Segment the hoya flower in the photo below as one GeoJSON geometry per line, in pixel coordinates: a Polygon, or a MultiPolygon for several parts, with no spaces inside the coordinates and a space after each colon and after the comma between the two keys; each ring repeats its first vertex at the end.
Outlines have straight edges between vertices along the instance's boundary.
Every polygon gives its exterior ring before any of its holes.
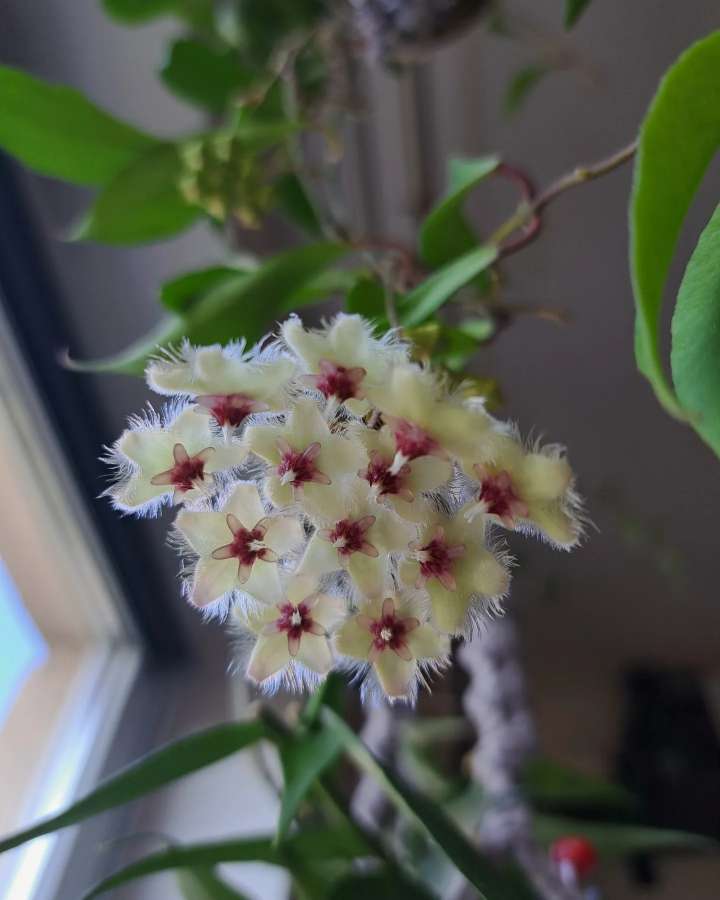
{"type": "Polygon", "coordinates": [[[213,474],[241,465],[248,453],[237,443],[221,441],[212,430],[208,419],[196,415],[190,406],[169,406],[159,415],[153,411],[131,419],[129,426],[109,451],[106,461],[115,466],[118,476],[116,483],[105,492],[119,510],[154,516],[165,503],[193,503],[204,497],[214,486],[213,474]]]}
{"type": "Polygon", "coordinates": [[[239,427],[251,413],[283,409],[287,404],[285,387],[294,374],[295,364],[290,358],[277,352],[261,354],[254,350],[245,353],[244,342],[233,342],[223,347],[219,345],[195,347],[186,341],[176,353],[170,353],[161,358],[151,361],[146,370],[146,380],[151,389],[161,394],[190,396],[221,426],[231,428],[239,427]]]}
{"type": "Polygon", "coordinates": [[[574,475],[560,447],[552,446],[527,453],[520,443],[508,435],[501,441],[491,463],[462,463],[468,471],[479,483],[475,496],[475,501],[466,514],[470,519],[479,512],[508,529],[537,533],[558,547],[569,549],[576,545],[581,535],[582,529],[578,514],[580,502],[573,490],[574,475]]]}
{"type": "Polygon", "coordinates": [[[396,472],[393,468],[396,449],[393,432],[385,426],[378,430],[366,429],[360,433],[360,438],[368,451],[369,456],[368,465],[357,474],[369,484],[374,498],[390,506],[401,516],[412,521],[417,521],[424,517],[426,512],[421,495],[436,489],[447,482],[452,474],[452,465],[448,460],[432,456],[426,456],[405,462],[396,472]]]}
{"type": "Polygon", "coordinates": [[[237,609],[234,613],[237,623],[257,637],[247,665],[247,676],[262,686],[271,689],[276,686],[278,674],[286,676],[284,680],[292,686],[316,681],[330,670],[333,664],[333,658],[328,639],[330,633],[346,616],[346,603],[343,598],[319,592],[317,578],[295,574],[287,581],[280,601],[274,604],[249,610],[237,609]]]}
{"type": "Polygon", "coordinates": [[[279,559],[301,543],[304,538],[302,526],[296,518],[281,516],[269,516],[264,509],[256,484],[242,482],[237,484],[218,511],[181,511],[174,526],[197,557],[189,593],[191,604],[205,609],[237,589],[263,602],[275,601],[280,595],[279,559]]]}
{"type": "Polygon", "coordinates": [[[462,633],[473,614],[495,605],[509,587],[509,574],[507,568],[486,546],[486,523],[478,518],[471,524],[460,513],[451,518],[436,513],[421,526],[419,539],[413,544],[400,566],[400,576],[405,583],[427,591],[430,599],[434,624],[441,630],[450,634],[462,633]]]}
{"type": "Polygon", "coordinates": [[[427,674],[447,665],[450,646],[448,637],[439,633],[426,622],[427,616],[419,596],[407,590],[394,595],[363,601],[356,614],[347,619],[334,638],[335,651],[356,664],[363,665],[374,673],[381,689],[390,700],[406,699],[412,701],[416,693],[418,682],[424,683],[427,674]]]}
{"type": "Polygon", "coordinates": [[[299,317],[292,317],[282,325],[281,334],[285,342],[298,356],[310,374],[301,377],[304,382],[324,396],[332,408],[344,402],[352,412],[364,413],[370,405],[365,400],[367,391],[380,389],[386,379],[391,363],[405,358],[406,354],[401,344],[373,337],[373,327],[368,321],[357,315],[339,314],[331,323],[318,330],[305,330],[299,317]]]}
{"type": "Polygon", "coordinates": [[[446,394],[442,384],[430,370],[407,364],[395,366],[386,382],[376,390],[369,391],[369,399],[382,413],[383,420],[393,432],[396,451],[391,471],[396,474],[407,462],[429,456],[446,460],[476,454],[484,458],[494,443],[495,435],[492,421],[482,409],[468,407],[446,394]]]}
{"type": "Polygon", "coordinates": [[[246,447],[270,465],[265,480],[267,495],[276,506],[285,507],[297,502],[304,507],[306,503],[322,504],[325,495],[329,497],[341,490],[342,480],[354,475],[367,459],[365,450],[350,431],[344,435],[333,432],[314,402],[308,399],[300,399],[294,406],[283,424],[251,425],[246,432],[246,447]]]}
{"type": "Polygon", "coordinates": [[[388,554],[405,551],[418,531],[414,526],[404,521],[388,508],[374,501],[367,485],[358,479],[346,493],[335,492],[322,507],[314,510],[311,517],[317,529],[310,540],[298,570],[316,576],[346,569],[358,589],[367,596],[378,596],[387,587],[389,564],[388,554]]]}

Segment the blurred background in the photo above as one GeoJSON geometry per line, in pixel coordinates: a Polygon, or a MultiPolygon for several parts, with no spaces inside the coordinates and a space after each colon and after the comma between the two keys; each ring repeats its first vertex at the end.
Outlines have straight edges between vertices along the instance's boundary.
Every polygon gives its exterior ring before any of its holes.
{"type": "MultiPolygon", "coordinates": [[[[220,625],[203,623],[178,597],[176,556],[164,543],[165,524],[119,520],[94,498],[105,487],[97,457],[149,395],[137,378],[67,374],[56,361],[66,345],[76,358],[99,357],[124,347],[158,320],[157,287],[170,276],[221,260],[225,248],[207,226],[199,226],[172,241],[127,250],[65,240],[87,199],[81,190],[28,174],[5,158],[0,161],[0,292],[3,296],[0,451],[0,831],[55,806],[108,770],[163,740],[227,718],[252,701],[244,685],[226,674],[233,652],[220,625]]],[[[505,265],[507,299],[566,313],[567,324],[523,315],[477,358],[476,373],[498,379],[504,399],[502,415],[567,446],[593,522],[585,545],[569,557],[526,542],[512,547],[523,560],[507,607],[519,625],[528,687],[543,753],[587,771],[620,778],[641,793],[653,823],[720,835],[720,655],[720,608],[716,557],[720,472],[717,461],[693,432],[666,417],[633,364],[633,308],[627,261],[627,207],[632,169],[627,167],[561,197],[549,212],[541,239],[505,265]]],[[[507,1],[522,36],[510,42],[479,21],[398,77],[377,66],[353,69],[360,113],[349,135],[344,184],[356,225],[374,236],[412,243],[419,219],[444,189],[447,157],[497,152],[543,185],[579,163],[601,158],[631,141],[661,74],[685,47],[720,24],[715,5],[703,1],[597,0],[573,33],[562,33],[560,2],[507,1]],[[563,61],[510,117],[505,110],[506,88],[517,71],[540,53],[563,61]]],[[[155,77],[175,28],[169,21],[129,30],[109,21],[96,0],[4,1],[0,26],[0,61],[75,87],[115,114],[161,136],[198,128],[203,118],[171,96],[155,77]]],[[[0,894],[12,900],[40,897],[73,900],[126,849],[102,841],[141,831],[202,840],[272,826],[274,797],[249,758],[216,767],[157,797],[73,834],[38,844],[0,867],[0,894]]],[[[607,898],[717,898],[720,870],[717,856],[604,867],[598,879],[607,898]]],[[[471,203],[477,227],[490,231],[517,203],[513,186],[494,180],[471,203]]],[[[257,865],[231,875],[254,898],[283,897],[282,876],[257,865]]],[[[718,199],[717,166],[688,220],[683,260],[718,199]]],[[[173,887],[160,876],[115,894],[123,900],[169,898],[173,887]]],[[[251,238],[253,251],[277,249],[289,240],[279,225],[251,238]]],[[[452,704],[457,686],[446,680],[433,702],[452,704]]]]}

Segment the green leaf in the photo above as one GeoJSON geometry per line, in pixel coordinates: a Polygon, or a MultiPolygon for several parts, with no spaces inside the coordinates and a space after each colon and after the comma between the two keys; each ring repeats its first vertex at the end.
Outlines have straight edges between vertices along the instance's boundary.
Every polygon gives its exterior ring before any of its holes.
{"type": "Polygon", "coordinates": [[[0,146],[29,167],[42,174],[84,185],[105,185],[135,159],[158,144],[156,139],[111,116],[97,107],[76,90],[63,86],[49,84],[14,68],[0,66],[0,146]]]}
{"type": "Polygon", "coordinates": [[[385,290],[379,279],[366,274],[358,278],[347,294],[346,301],[346,308],[347,312],[361,315],[376,322],[381,330],[387,330],[387,324],[385,300],[385,290]]]}
{"type": "Polygon", "coordinates": [[[286,173],[277,180],[274,186],[276,199],[282,212],[290,221],[301,229],[310,237],[322,237],[323,229],[313,204],[299,178],[293,173],[286,173]]]}
{"type": "Polygon", "coordinates": [[[101,193],[74,233],[73,238],[79,240],[92,240],[112,244],[139,243],[167,238],[185,229],[203,214],[198,207],[189,204],[182,196],[178,187],[182,169],[182,164],[177,146],[165,144],[157,147],[139,157],[113,179],[101,193]]]}
{"type": "Polygon", "coordinates": [[[493,246],[480,246],[440,268],[402,298],[399,303],[400,321],[406,327],[415,327],[426,320],[461,288],[494,263],[498,255],[498,249],[493,246]]]}
{"type": "Polygon", "coordinates": [[[195,27],[212,28],[213,22],[213,12],[212,3],[207,0],[101,0],[107,14],[119,21],[129,25],[139,25],[162,16],[174,15],[186,20],[195,27]]]}
{"type": "Polygon", "coordinates": [[[375,900],[436,900],[436,895],[430,892],[419,882],[410,880],[395,872],[378,872],[370,874],[354,874],[340,880],[334,885],[329,894],[329,900],[367,900],[371,898],[375,900]]]}
{"type": "Polygon", "coordinates": [[[347,292],[356,282],[358,275],[357,270],[341,269],[334,268],[319,273],[316,277],[309,281],[292,295],[285,306],[281,308],[281,312],[292,312],[302,307],[329,300],[335,295],[347,292]]]}
{"type": "MultiPolygon", "coordinates": [[[[274,317],[283,316],[297,305],[295,298],[301,297],[307,285],[348,250],[344,245],[322,242],[292,249],[269,258],[261,265],[249,272],[238,272],[234,277],[222,278],[205,292],[195,295],[183,314],[166,318],[149,333],[123,351],[108,358],[86,361],[67,361],[67,365],[75,371],[102,372],[141,375],[149,358],[161,349],[177,344],[184,338],[195,344],[225,343],[234,339],[244,338],[250,344],[260,339],[271,326],[274,317]]],[[[188,299],[181,289],[179,304],[188,299]]]]}
{"type": "Polygon", "coordinates": [[[143,796],[229,756],[267,736],[266,729],[261,721],[251,720],[244,722],[228,724],[202,731],[169,744],[143,758],[102,783],[93,791],[61,812],[23,831],[10,836],[0,842],[0,854],[38,837],[75,824],[100,813],[143,796]]]}
{"type": "Polygon", "coordinates": [[[521,785],[532,805],[545,810],[562,811],[577,809],[601,811],[606,813],[610,811],[626,813],[632,811],[636,806],[636,799],[624,788],[599,777],[586,774],[544,758],[535,758],[525,766],[521,779],[521,785]]]}
{"type": "Polygon", "coordinates": [[[503,106],[506,114],[511,115],[519,111],[532,91],[537,85],[550,71],[547,66],[537,63],[533,63],[525,66],[515,72],[509,83],[505,94],[503,106]]]}
{"type": "Polygon", "coordinates": [[[660,402],[673,415],[683,418],[684,414],[666,378],[660,351],[659,330],[663,294],[683,222],[705,172],[720,144],[720,32],[715,32],[686,51],[665,75],[651,104],[640,131],[630,210],[630,262],[636,308],[636,332],[635,349],[638,368],[650,381],[660,402]]]}
{"type": "MultiPolygon", "coordinates": [[[[496,876],[489,863],[485,861],[439,805],[418,793],[376,759],[359,738],[335,712],[325,706],[321,714],[322,721],[328,730],[335,733],[342,740],[345,750],[358,767],[375,778],[398,809],[429,834],[466,878],[477,888],[480,899],[485,896],[481,891],[487,886],[496,885],[496,876]]],[[[500,900],[502,895],[498,893],[492,900],[500,900]]]]}
{"type": "Polygon", "coordinates": [[[707,837],[682,831],[633,825],[608,823],[546,815],[534,815],[533,826],[537,840],[548,846],[558,838],[569,835],[585,836],[596,848],[600,856],[620,856],[638,853],[644,853],[686,851],[704,851],[717,849],[717,842],[707,837]]]}
{"type": "Polygon", "coordinates": [[[242,67],[236,51],[229,49],[216,49],[195,39],[181,38],[171,45],[169,56],[160,71],[160,77],[168,88],[182,98],[217,114],[222,114],[234,94],[249,87],[255,79],[254,73],[242,67]]]}
{"type": "Polygon", "coordinates": [[[674,384],[683,407],[690,414],[692,425],[720,457],[720,205],[702,234],[687,266],[678,295],[672,323],[672,340],[671,363],[674,384]]]}
{"type": "Polygon", "coordinates": [[[180,314],[185,313],[211,289],[231,279],[236,279],[238,275],[249,274],[249,272],[226,266],[215,266],[200,270],[192,271],[177,277],[162,285],[160,295],[160,301],[169,311],[180,314]]]}
{"type": "Polygon", "coordinates": [[[324,729],[315,733],[303,734],[287,738],[280,744],[279,751],[284,777],[284,788],[282,794],[277,833],[278,842],[284,840],[301,804],[314,783],[337,759],[344,745],[337,734],[324,729]]]}
{"type": "Polygon", "coordinates": [[[211,868],[206,869],[180,870],[176,876],[180,892],[184,900],[248,900],[245,896],[230,886],[217,876],[211,868]]]}
{"type": "Polygon", "coordinates": [[[500,161],[498,157],[490,156],[476,159],[451,159],[449,166],[449,188],[447,194],[429,214],[422,224],[419,237],[420,255],[429,266],[437,268],[478,246],[478,241],[473,231],[467,223],[462,211],[464,202],[469,194],[479,183],[496,169],[500,161]]]}
{"type": "Polygon", "coordinates": [[[318,862],[337,859],[350,860],[369,855],[368,849],[350,830],[337,827],[331,830],[324,829],[301,831],[289,838],[287,842],[277,848],[271,836],[250,837],[238,840],[171,847],[150,855],[139,861],[126,866],[104,879],[87,893],[82,900],[88,900],[133,881],[165,871],[207,868],[225,863],[260,862],[293,869],[295,858],[301,861],[306,858],[318,862]]]}
{"type": "Polygon", "coordinates": [[[565,7],[564,25],[566,29],[572,28],[590,4],[591,0],[566,0],[565,7]]]}

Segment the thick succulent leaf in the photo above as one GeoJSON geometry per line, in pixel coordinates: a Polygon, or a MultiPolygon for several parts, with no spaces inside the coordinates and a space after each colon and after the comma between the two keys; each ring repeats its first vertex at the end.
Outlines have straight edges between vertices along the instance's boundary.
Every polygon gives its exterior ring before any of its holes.
{"type": "Polygon", "coordinates": [[[673,415],[684,418],[684,413],[668,382],[661,357],[659,331],[663,296],[678,238],[687,212],[708,166],[720,146],[720,31],[698,42],[685,52],[664,76],[641,127],[630,210],[630,260],[636,307],[636,337],[635,346],[638,368],[650,381],[660,402],[673,415]]]}
{"type": "Polygon", "coordinates": [[[700,238],[688,264],[678,295],[672,323],[672,345],[671,360],[673,380],[679,398],[697,432],[720,455],[720,207],[718,207],[700,238]]]}
{"type": "MultiPolygon", "coordinates": [[[[492,867],[477,851],[439,805],[418,793],[378,760],[340,717],[328,707],[324,707],[321,713],[322,722],[328,730],[335,733],[342,741],[346,752],[358,767],[376,779],[397,808],[430,835],[467,879],[474,885],[480,898],[486,897],[483,891],[497,886],[497,876],[492,867]]],[[[501,900],[502,894],[496,892],[486,895],[493,900],[501,900]]]]}
{"type": "Polygon", "coordinates": [[[159,144],[157,139],[138,130],[103,111],[76,90],[64,86],[49,84],[12,67],[0,66],[0,146],[29,167],[42,174],[83,185],[104,185],[140,156],[159,144]]]}
{"type": "Polygon", "coordinates": [[[187,228],[202,215],[201,209],[188,203],[181,195],[179,188],[182,164],[177,146],[167,143],[154,148],[136,159],[106,186],[74,232],[73,237],[78,240],[91,240],[112,244],[142,243],[168,238],[187,228]]]}
{"type": "Polygon", "coordinates": [[[661,853],[717,850],[717,842],[707,837],[682,831],[616,823],[600,822],[547,815],[535,815],[533,821],[534,831],[537,839],[542,843],[548,845],[557,839],[570,834],[584,836],[594,845],[600,856],[621,856],[639,853],[661,853]]]}
{"type": "Polygon", "coordinates": [[[172,44],[168,57],[160,71],[160,76],[166,86],[178,96],[215,114],[222,114],[230,100],[237,92],[249,88],[255,79],[255,73],[241,66],[236,52],[231,49],[217,49],[193,38],[180,38],[172,44]]]}
{"type": "Polygon", "coordinates": [[[27,829],[0,840],[0,854],[35,838],[75,824],[100,813],[144,796],[233,754],[267,736],[267,729],[261,721],[253,720],[218,726],[178,740],[152,753],[103,782],[93,791],[61,812],[27,829]]]}
{"type": "Polygon", "coordinates": [[[421,227],[419,237],[421,258],[434,269],[477,247],[478,239],[463,215],[463,205],[467,197],[478,184],[496,169],[500,161],[498,157],[490,156],[476,159],[452,159],[449,165],[449,186],[447,194],[425,219],[421,227]]]}
{"type": "Polygon", "coordinates": [[[413,327],[421,324],[463,287],[487,269],[497,260],[498,250],[495,246],[480,246],[438,269],[411,291],[399,299],[398,308],[401,324],[406,327],[413,327]]]}

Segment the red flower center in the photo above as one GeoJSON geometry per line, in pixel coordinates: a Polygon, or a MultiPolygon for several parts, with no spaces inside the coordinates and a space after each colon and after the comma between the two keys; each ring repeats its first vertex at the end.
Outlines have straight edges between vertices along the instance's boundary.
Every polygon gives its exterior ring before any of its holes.
{"type": "Polygon", "coordinates": [[[267,627],[268,633],[277,632],[283,632],[287,634],[288,640],[288,649],[291,656],[295,657],[299,651],[301,640],[304,634],[308,633],[326,638],[327,634],[324,627],[311,616],[314,600],[310,597],[296,606],[288,602],[278,605],[280,616],[267,627]]]}
{"type": "Polygon", "coordinates": [[[392,460],[385,460],[378,451],[373,451],[370,456],[370,461],[366,470],[358,474],[376,489],[378,496],[387,495],[397,495],[409,502],[413,501],[414,497],[413,492],[404,484],[411,471],[409,464],[404,464],[397,473],[391,472],[392,460]]]}
{"type": "Polygon", "coordinates": [[[197,397],[197,404],[208,411],[220,426],[239,427],[250,413],[265,411],[269,408],[266,404],[256,401],[240,392],[226,395],[209,395],[197,397]]]}
{"type": "Polygon", "coordinates": [[[385,416],[394,434],[397,451],[407,460],[412,460],[429,454],[443,458],[447,455],[438,442],[433,438],[421,427],[406,420],[385,416]]]}
{"type": "Polygon", "coordinates": [[[527,505],[522,501],[515,491],[510,474],[503,470],[493,475],[487,472],[480,466],[475,467],[481,482],[478,500],[483,504],[488,515],[496,515],[507,527],[513,527],[515,516],[524,517],[528,515],[527,505]]]}
{"type": "Polygon", "coordinates": [[[432,539],[425,545],[415,550],[415,556],[419,563],[420,569],[420,578],[425,581],[435,578],[448,590],[454,591],[457,587],[455,575],[453,573],[453,567],[455,560],[464,555],[465,546],[461,544],[452,546],[448,544],[442,527],[438,526],[432,539]]]}
{"type": "Polygon", "coordinates": [[[289,483],[295,488],[301,488],[304,484],[309,482],[327,485],[331,484],[330,478],[316,468],[315,461],[321,450],[321,445],[318,441],[313,443],[301,451],[294,449],[284,439],[278,439],[277,444],[281,457],[276,471],[283,484],[289,483]]]}
{"type": "Polygon", "coordinates": [[[345,519],[338,521],[333,528],[321,531],[320,536],[334,545],[340,555],[346,557],[358,552],[374,557],[378,557],[378,551],[366,538],[366,533],[375,522],[375,516],[366,516],[358,520],[345,519]]]}
{"type": "Polygon", "coordinates": [[[411,617],[401,618],[397,615],[393,598],[385,598],[380,617],[376,619],[360,614],[357,618],[359,626],[369,631],[372,637],[372,641],[368,655],[369,662],[374,662],[380,654],[386,650],[391,650],[403,659],[409,661],[413,659],[413,654],[406,640],[408,634],[419,626],[420,622],[417,618],[411,617]]]}
{"type": "Polygon", "coordinates": [[[246,529],[234,514],[227,514],[226,521],[232,535],[232,542],[214,550],[211,555],[214,560],[223,560],[235,558],[238,560],[238,579],[240,583],[244,583],[249,579],[253,566],[258,559],[267,562],[276,562],[278,558],[277,554],[263,543],[267,529],[266,519],[261,520],[251,529],[246,529]]]}
{"type": "Polygon", "coordinates": [[[193,456],[189,455],[182,443],[176,443],[173,448],[173,466],[169,469],[157,474],[150,479],[151,484],[173,486],[176,492],[187,492],[197,487],[199,482],[203,481],[205,477],[204,468],[211,455],[214,451],[212,447],[206,448],[193,456]]]}
{"type": "Polygon", "coordinates": [[[327,398],[334,397],[341,402],[354,398],[360,398],[364,396],[361,386],[363,380],[367,373],[365,369],[361,367],[348,368],[326,359],[320,359],[319,364],[319,374],[308,376],[307,381],[327,398]]]}

